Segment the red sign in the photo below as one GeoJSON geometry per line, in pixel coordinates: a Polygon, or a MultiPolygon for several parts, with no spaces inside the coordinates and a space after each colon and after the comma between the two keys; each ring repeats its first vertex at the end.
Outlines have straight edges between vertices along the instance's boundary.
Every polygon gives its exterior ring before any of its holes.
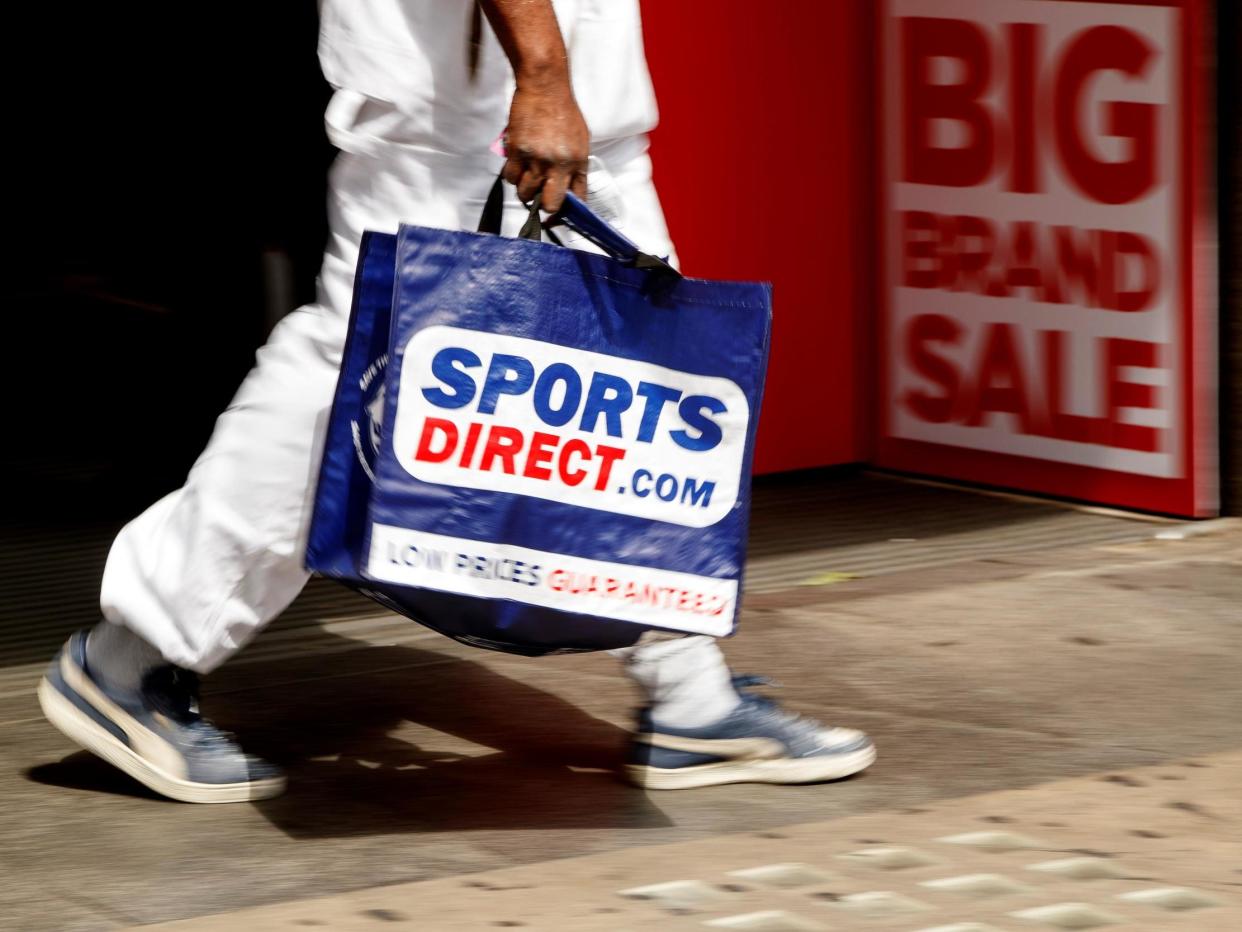
{"type": "Polygon", "coordinates": [[[1216,510],[1215,300],[1210,248],[1209,210],[1200,208],[1207,148],[1202,144],[1203,82],[1196,73],[1204,14],[1198,3],[1113,3],[1048,0],[888,0],[880,23],[883,94],[881,298],[883,302],[880,462],[885,466],[1167,513],[1206,515],[1216,510]]]}
{"type": "Polygon", "coordinates": [[[757,472],[766,473],[867,460],[869,453],[871,366],[868,357],[873,253],[871,167],[874,163],[871,93],[873,0],[678,0],[643,0],[644,42],[662,117],[651,139],[655,181],[685,273],[710,278],[771,281],[775,287],[771,351],[754,463],[757,472]]]}

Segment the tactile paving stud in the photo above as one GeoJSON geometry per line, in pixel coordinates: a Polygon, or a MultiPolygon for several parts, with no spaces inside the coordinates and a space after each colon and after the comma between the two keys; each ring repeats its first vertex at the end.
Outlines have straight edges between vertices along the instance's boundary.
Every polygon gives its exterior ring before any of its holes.
{"type": "Polygon", "coordinates": [[[1067,930],[1086,930],[1117,924],[1123,921],[1120,917],[1103,911],[1084,903],[1068,902],[1022,910],[1009,913],[1013,918],[1042,924],[1048,927],[1067,930]]]}
{"type": "Polygon", "coordinates": [[[843,896],[833,904],[835,908],[843,909],[868,918],[878,919],[898,916],[933,909],[930,905],[890,891],[870,891],[843,896]]]}
{"type": "Polygon", "coordinates": [[[1078,857],[1047,861],[1029,865],[1027,869],[1051,874],[1067,879],[1084,881],[1100,879],[1117,879],[1133,876],[1124,868],[1115,862],[1101,858],[1089,857],[1078,857]]]}
{"type": "Polygon", "coordinates": [[[722,929],[741,930],[745,932],[821,932],[825,926],[801,916],[783,911],[763,911],[720,918],[705,922],[705,926],[722,929]]]}
{"type": "Polygon", "coordinates": [[[780,863],[730,872],[730,876],[743,880],[767,886],[781,888],[793,888],[830,882],[836,879],[832,876],[809,865],[800,863],[780,863]]]}
{"type": "Polygon", "coordinates": [[[1154,906],[1171,911],[1187,911],[1220,906],[1224,904],[1196,890],[1179,887],[1165,887],[1148,889],[1119,894],[1116,898],[1129,902],[1154,906]]]}
{"type": "Polygon", "coordinates": [[[862,864],[883,870],[892,871],[931,866],[939,863],[936,859],[916,849],[898,846],[876,846],[838,855],[840,859],[862,864]]]}
{"type": "Polygon", "coordinates": [[[1042,843],[1026,836],[1008,832],[996,831],[981,831],[937,838],[942,843],[965,846],[998,853],[1027,849],[1037,849],[1045,847],[1042,843]]]}
{"type": "Polygon", "coordinates": [[[920,886],[933,890],[957,894],[981,899],[1030,892],[1032,888],[999,874],[972,874],[921,882],[920,886]]]}
{"type": "Polygon", "coordinates": [[[727,895],[710,886],[697,880],[669,882],[628,889],[619,892],[620,896],[630,899],[648,901],[665,908],[676,910],[696,910],[714,907],[727,895]]]}

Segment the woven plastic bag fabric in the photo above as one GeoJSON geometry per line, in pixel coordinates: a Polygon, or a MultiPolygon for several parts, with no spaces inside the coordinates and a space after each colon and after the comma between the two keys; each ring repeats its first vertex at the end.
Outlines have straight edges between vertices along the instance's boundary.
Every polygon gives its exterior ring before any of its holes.
{"type": "Polygon", "coordinates": [[[625,647],[650,629],[727,636],[736,624],[748,530],[751,460],[769,346],[772,295],[766,284],[697,280],[670,274],[620,250],[620,259],[523,239],[403,225],[397,235],[367,233],[362,244],[348,341],[328,429],[306,557],[308,569],[344,583],[427,626],[469,644],[531,655],[625,647]]]}

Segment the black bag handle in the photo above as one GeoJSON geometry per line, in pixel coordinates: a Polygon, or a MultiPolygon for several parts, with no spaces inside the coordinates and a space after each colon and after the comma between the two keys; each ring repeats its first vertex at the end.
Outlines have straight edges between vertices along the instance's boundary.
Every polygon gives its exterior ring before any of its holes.
{"type": "MultiPolygon", "coordinates": [[[[496,235],[500,235],[503,212],[504,184],[503,173],[496,177],[485,203],[478,226],[478,232],[496,235]]],[[[542,224],[539,212],[539,199],[537,196],[528,206],[529,214],[519,233],[519,238],[541,241],[542,224]]]]}
{"type": "MultiPolygon", "coordinates": [[[[519,238],[541,241],[541,232],[546,231],[550,240],[558,245],[563,245],[550,228],[558,224],[564,224],[600,248],[613,258],[638,268],[661,272],[680,278],[680,274],[663,259],[643,252],[622,234],[589,209],[584,202],[569,192],[560,211],[549,220],[546,226],[541,222],[537,195],[528,206],[529,214],[519,233],[519,238]]],[[[499,235],[503,211],[504,183],[502,175],[498,175],[487,197],[478,227],[478,232],[499,235]]]]}

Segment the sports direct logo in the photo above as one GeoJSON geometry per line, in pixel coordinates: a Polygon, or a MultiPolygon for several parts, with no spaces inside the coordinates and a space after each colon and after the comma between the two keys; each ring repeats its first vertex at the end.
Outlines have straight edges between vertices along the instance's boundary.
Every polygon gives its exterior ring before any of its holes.
{"type": "Polygon", "coordinates": [[[738,385],[727,379],[694,375],[640,362],[524,339],[436,325],[417,332],[405,348],[392,445],[399,462],[414,478],[431,483],[520,494],[693,527],[706,527],[722,519],[736,503],[750,414],[748,402],[738,385]]]}

